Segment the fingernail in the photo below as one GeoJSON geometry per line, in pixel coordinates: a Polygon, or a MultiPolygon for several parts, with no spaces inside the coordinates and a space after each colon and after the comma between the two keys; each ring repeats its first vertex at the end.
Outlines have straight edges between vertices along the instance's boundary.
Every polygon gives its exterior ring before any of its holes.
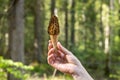
{"type": "Polygon", "coordinates": [[[61,47],[61,43],[59,41],[58,43],[58,48],[60,48],[61,47]]]}
{"type": "Polygon", "coordinates": [[[61,45],[59,41],[58,44],[59,45],[61,45]]]}
{"type": "Polygon", "coordinates": [[[50,43],[50,39],[48,42],[50,43]]]}
{"type": "Polygon", "coordinates": [[[52,44],[49,43],[48,45],[50,46],[52,44]]]}

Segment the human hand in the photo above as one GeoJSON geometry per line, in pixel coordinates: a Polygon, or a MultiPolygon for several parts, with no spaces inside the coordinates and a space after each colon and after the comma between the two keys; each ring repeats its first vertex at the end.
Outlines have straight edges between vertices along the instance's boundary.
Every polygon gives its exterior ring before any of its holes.
{"type": "Polygon", "coordinates": [[[74,78],[76,80],[91,80],[93,79],[88,77],[91,77],[89,75],[80,62],[74,55],[60,44],[60,42],[57,43],[57,49],[58,47],[57,51],[54,49],[51,41],[49,41],[48,50],[48,62],[51,66],[64,73],[66,73],[71,74],[74,78]]]}

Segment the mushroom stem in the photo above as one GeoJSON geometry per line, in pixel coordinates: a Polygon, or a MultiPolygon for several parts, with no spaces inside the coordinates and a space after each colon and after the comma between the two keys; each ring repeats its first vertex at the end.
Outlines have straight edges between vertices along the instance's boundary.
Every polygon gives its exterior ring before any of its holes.
{"type": "Polygon", "coordinates": [[[58,35],[50,35],[50,40],[51,38],[52,44],[54,49],[57,50],[57,45],[58,39],[58,35]]]}

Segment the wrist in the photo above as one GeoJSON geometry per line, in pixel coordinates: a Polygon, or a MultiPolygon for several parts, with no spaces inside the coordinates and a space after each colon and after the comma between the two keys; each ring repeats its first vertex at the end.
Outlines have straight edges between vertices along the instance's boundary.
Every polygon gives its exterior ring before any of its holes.
{"type": "Polygon", "coordinates": [[[84,74],[80,74],[82,75],[72,75],[74,79],[75,80],[93,80],[93,79],[90,75],[84,74]]]}
{"type": "Polygon", "coordinates": [[[81,68],[76,69],[75,73],[73,74],[72,75],[74,79],[75,80],[93,80],[93,79],[83,67],[81,68]]]}
{"type": "Polygon", "coordinates": [[[88,79],[83,79],[87,77],[85,75],[87,74],[81,71],[77,71],[74,75],[73,73],[72,75],[74,79],[75,80],[86,80],[88,79]]]}

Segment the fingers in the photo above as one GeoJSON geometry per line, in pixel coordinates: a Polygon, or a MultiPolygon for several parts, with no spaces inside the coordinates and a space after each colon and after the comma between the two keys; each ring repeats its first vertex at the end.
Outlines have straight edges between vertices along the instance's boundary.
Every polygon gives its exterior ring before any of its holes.
{"type": "MultiPolygon", "coordinates": [[[[58,51],[60,50],[63,54],[68,55],[72,55],[72,53],[62,46],[60,42],[57,43],[58,51]]],[[[49,40],[48,49],[49,50],[53,48],[52,42],[53,41],[49,40]]],[[[60,53],[60,52],[59,51],[59,53],[60,53]]]]}
{"type": "MultiPolygon", "coordinates": [[[[57,54],[52,52],[54,52],[54,48],[53,48],[49,51],[48,55],[48,59],[47,57],[48,61],[48,65],[49,64],[53,66],[54,63],[58,63],[63,62],[63,60],[61,56],[55,55],[57,54]]],[[[58,53],[61,54],[63,53],[58,53]]]]}
{"type": "Polygon", "coordinates": [[[48,49],[49,51],[52,47],[53,48],[52,42],[53,41],[49,40],[48,49]]]}
{"type": "Polygon", "coordinates": [[[49,55],[47,59],[48,59],[48,64],[53,64],[55,60],[54,55],[55,54],[50,54],[52,55],[49,55]]]}
{"type": "Polygon", "coordinates": [[[65,54],[59,50],[58,51],[58,52],[61,58],[64,58],[65,56],[65,54]]]}
{"type": "Polygon", "coordinates": [[[72,55],[72,53],[62,46],[60,42],[58,42],[57,45],[58,49],[64,53],[64,54],[68,55],[72,55]]]}
{"type": "Polygon", "coordinates": [[[55,53],[55,49],[53,48],[51,48],[48,52],[48,56],[55,53]]]}
{"type": "Polygon", "coordinates": [[[51,56],[49,55],[53,54],[56,56],[60,56],[58,57],[64,58],[65,56],[65,54],[59,50],[57,50],[57,53],[54,48],[51,48],[48,52],[48,56],[51,56]]]}
{"type": "Polygon", "coordinates": [[[47,59],[49,64],[52,65],[54,63],[55,59],[55,52],[54,54],[55,50],[56,49],[52,48],[48,51],[48,58],[47,59]]]}

